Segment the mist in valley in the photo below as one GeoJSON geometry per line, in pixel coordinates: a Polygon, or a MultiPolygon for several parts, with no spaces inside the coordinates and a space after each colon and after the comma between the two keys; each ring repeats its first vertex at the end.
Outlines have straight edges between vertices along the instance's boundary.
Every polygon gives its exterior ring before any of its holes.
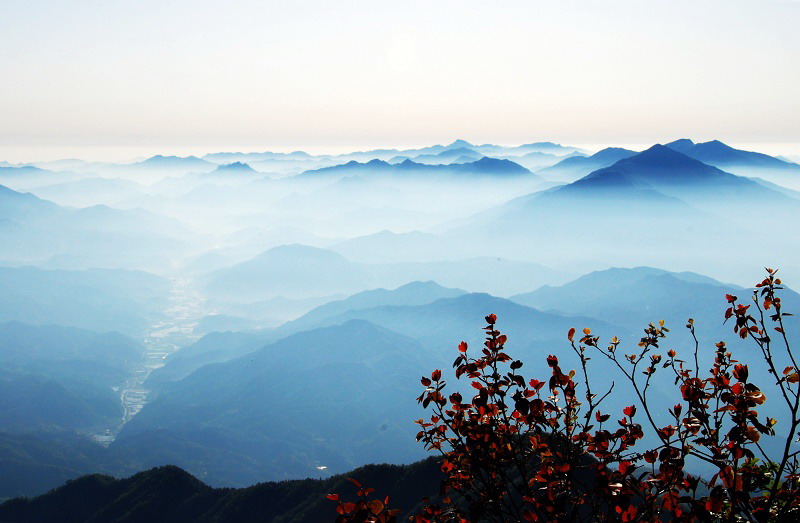
{"type": "MultiPolygon", "coordinates": [[[[634,347],[645,324],[663,319],[672,329],[670,345],[690,351],[693,342],[682,324],[694,317],[702,344],[701,359],[710,364],[714,342],[732,334],[722,322],[726,292],[746,296],[766,263],[779,268],[790,288],[800,276],[796,224],[800,222],[800,164],[714,142],[681,140],[636,151],[614,147],[596,151],[547,142],[514,146],[480,145],[458,140],[446,145],[319,155],[309,153],[211,152],[202,157],[155,156],[129,164],[72,160],[0,165],[0,430],[3,470],[0,497],[38,494],[84,472],[103,472],[118,476],[173,463],[213,486],[244,486],[267,480],[329,476],[372,462],[411,463],[426,454],[414,440],[419,377],[435,368],[448,369],[461,339],[479,348],[484,315],[495,312],[514,356],[524,360],[529,377],[546,376],[545,356],[558,353],[567,368],[577,363],[565,342],[568,329],[588,327],[605,339],[616,336],[634,347]]],[[[797,309],[800,297],[787,289],[784,308],[797,309]]],[[[597,367],[600,382],[614,379],[597,367]]],[[[750,371],[767,381],[766,368],[750,371]]],[[[654,384],[667,392],[671,383],[654,384]]]]}

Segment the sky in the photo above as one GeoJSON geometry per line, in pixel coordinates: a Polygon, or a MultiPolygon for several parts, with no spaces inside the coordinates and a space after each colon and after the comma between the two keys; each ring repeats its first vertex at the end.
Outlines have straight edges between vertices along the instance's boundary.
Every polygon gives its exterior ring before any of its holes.
{"type": "Polygon", "coordinates": [[[482,2],[466,0],[347,1],[146,0],[128,1],[0,0],[0,160],[21,161],[77,156],[104,159],[160,153],[201,153],[216,150],[286,150],[303,148],[318,152],[390,145],[410,146],[449,142],[458,137],[477,143],[517,144],[546,140],[579,145],[646,144],[686,137],[755,146],[773,153],[800,154],[800,2],[785,0],[567,0],[482,2]]]}

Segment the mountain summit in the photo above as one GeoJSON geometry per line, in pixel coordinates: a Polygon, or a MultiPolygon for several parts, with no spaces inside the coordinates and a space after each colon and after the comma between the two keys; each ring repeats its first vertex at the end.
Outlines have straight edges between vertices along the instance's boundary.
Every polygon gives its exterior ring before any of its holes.
{"type": "Polygon", "coordinates": [[[695,143],[689,139],[680,139],[665,145],[668,147],[707,164],[722,168],[763,169],[795,170],[800,172],[800,166],[762,153],[752,152],[734,148],[718,140],[714,140],[701,143],[695,143]]]}
{"type": "Polygon", "coordinates": [[[218,173],[253,173],[258,172],[249,165],[249,164],[237,161],[231,163],[219,165],[213,172],[218,173]]]}
{"type": "Polygon", "coordinates": [[[728,188],[747,190],[757,193],[767,190],[755,182],[731,174],[692,158],[663,145],[657,144],[640,153],[617,162],[610,166],[593,172],[581,179],[558,190],[567,192],[604,189],[613,187],[617,190],[625,186],[638,187],[647,186],[669,195],[679,188],[710,188],[718,191],[728,188]]]}

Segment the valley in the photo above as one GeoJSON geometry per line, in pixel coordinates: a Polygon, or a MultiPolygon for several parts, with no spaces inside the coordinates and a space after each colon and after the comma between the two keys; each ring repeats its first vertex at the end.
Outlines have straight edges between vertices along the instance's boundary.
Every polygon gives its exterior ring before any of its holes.
{"type": "MultiPolygon", "coordinates": [[[[0,169],[2,237],[0,252],[0,325],[7,334],[0,360],[0,384],[9,390],[0,430],[10,441],[0,459],[12,477],[47,463],[23,450],[35,444],[56,451],[61,468],[30,485],[17,481],[0,488],[0,495],[38,494],[80,474],[95,471],[122,477],[157,466],[174,465],[211,487],[246,487],[264,481],[332,477],[371,463],[410,464],[426,457],[413,422],[426,414],[417,402],[419,376],[437,368],[449,372],[460,340],[475,348],[485,341],[480,326],[488,313],[494,313],[514,355],[527,362],[530,377],[544,374],[548,354],[558,354],[563,366],[579,365],[564,340],[570,328],[588,328],[599,337],[635,346],[645,325],[665,319],[673,347],[692,347],[693,339],[681,326],[692,317],[704,348],[730,336],[718,313],[728,293],[746,294],[764,261],[761,249],[729,247],[756,233],[787,282],[800,281],[800,242],[790,231],[800,218],[800,199],[790,188],[762,180],[800,175],[799,165],[766,162],[758,154],[711,144],[719,167],[680,152],[681,147],[700,158],[707,147],[680,141],[634,151],[617,147],[596,152],[548,142],[509,146],[456,142],[410,150],[359,151],[336,156],[233,153],[195,158],[157,156],[135,164],[69,164],[69,172],[37,168],[35,182],[15,166],[0,169]],[[730,157],[760,170],[758,178],[733,174],[730,157]],[[780,222],[771,221],[765,207],[783,214],[780,222]],[[64,222],[63,232],[54,236],[52,224],[64,222]]],[[[590,362],[602,388],[616,379],[597,361],[590,362]]],[[[627,390],[606,405],[609,410],[621,410],[633,391],[627,390]]],[[[787,288],[786,309],[800,308],[799,296],[787,288]]],[[[668,409],[670,398],[658,396],[653,408],[668,409]]],[[[763,369],[753,368],[754,380],[770,381],[763,369]]],[[[710,365],[713,353],[703,349],[698,360],[710,365]]],[[[761,410],[778,417],[777,404],[769,403],[761,410]]],[[[652,385],[664,391],[670,385],[660,377],[652,385]]]]}

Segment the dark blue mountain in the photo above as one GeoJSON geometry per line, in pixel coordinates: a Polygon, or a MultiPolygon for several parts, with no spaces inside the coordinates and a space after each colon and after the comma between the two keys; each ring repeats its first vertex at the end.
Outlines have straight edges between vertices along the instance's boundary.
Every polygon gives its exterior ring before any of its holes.
{"type": "MultiPolygon", "coordinates": [[[[550,343],[559,343],[567,330],[577,322],[590,324],[600,332],[611,333],[615,329],[602,321],[586,317],[580,318],[553,313],[542,312],[505,299],[482,293],[471,293],[449,298],[443,298],[426,304],[414,305],[382,305],[365,308],[355,308],[336,315],[316,318],[316,326],[334,325],[356,319],[365,321],[401,332],[416,339],[432,352],[438,360],[432,360],[427,364],[442,365],[451,361],[454,348],[460,340],[465,340],[477,347],[482,344],[482,333],[476,327],[489,312],[496,313],[500,319],[499,326],[513,340],[519,357],[538,357],[550,343]]],[[[296,322],[306,328],[313,324],[310,319],[301,318],[296,322]]],[[[290,322],[285,328],[292,327],[290,322]]]]}
{"type": "Polygon", "coordinates": [[[408,462],[425,454],[414,440],[416,429],[412,421],[423,413],[413,399],[419,390],[419,375],[430,366],[430,354],[415,339],[358,319],[340,325],[305,331],[288,337],[232,361],[205,366],[184,379],[163,387],[156,398],[126,425],[111,447],[117,452],[144,453],[144,463],[172,462],[194,473],[204,472],[207,480],[215,484],[245,485],[264,480],[321,475],[319,467],[327,467],[327,472],[343,472],[357,465],[379,461],[408,462]]]}
{"type": "MultiPolygon", "coordinates": [[[[451,242],[491,243],[502,245],[504,252],[513,257],[531,256],[531,245],[549,245],[555,254],[585,251],[609,264],[657,265],[667,260],[685,267],[697,267],[696,252],[703,252],[713,256],[724,256],[741,237],[758,234],[753,227],[763,216],[765,210],[780,211],[782,218],[769,228],[769,242],[775,241],[787,246],[796,244],[795,235],[789,232],[800,213],[797,200],[749,179],[725,172],[661,145],[655,145],[647,150],[598,170],[570,184],[521,197],[462,221],[444,237],[451,242]]],[[[756,264],[757,249],[752,251],[746,263],[756,264]]]]}
{"type": "Polygon", "coordinates": [[[229,360],[254,350],[268,343],[303,330],[330,324],[329,319],[353,310],[360,310],[384,306],[407,306],[428,304],[443,298],[457,297],[467,292],[459,289],[443,287],[432,281],[414,281],[392,290],[382,289],[372,289],[355,294],[345,299],[328,302],[313,309],[294,321],[290,321],[277,329],[267,329],[249,332],[211,332],[193,344],[171,355],[167,360],[165,366],[155,370],[148,379],[148,386],[156,388],[167,382],[182,378],[204,365],[229,360]]]}
{"type": "Polygon", "coordinates": [[[768,199],[779,203],[789,201],[787,197],[748,179],[731,174],[692,158],[663,145],[655,145],[648,149],[628,158],[620,160],[609,167],[597,170],[577,181],[553,191],[553,195],[606,195],[610,197],[624,197],[626,192],[658,192],[670,196],[692,200],[706,197],[710,190],[715,197],[732,198],[745,200],[768,199]]]}
{"type": "Polygon", "coordinates": [[[413,160],[418,163],[428,162],[433,163],[449,163],[458,158],[471,158],[473,162],[483,157],[483,155],[473,149],[466,147],[459,147],[457,148],[447,149],[437,154],[427,154],[416,156],[413,160]]]}
{"type": "Polygon", "coordinates": [[[737,149],[729,146],[718,140],[701,143],[695,143],[689,139],[680,139],[665,145],[668,147],[707,164],[722,168],[771,169],[794,171],[800,176],[800,165],[788,162],[765,154],[737,149]]]}
{"type": "Polygon", "coordinates": [[[582,177],[598,169],[610,166],[620,160],[634,156],[637,152],[622,148],[610,147],[586,157],[578,156],[574,156],[567,158],[552,166],[537,171],[537,174],[557,180],[562,181],[573,181],[582,177]]]}
{"type": "Polygon", "coordinates": [[[456,173],[471,174],[504,175],[532,176],[532,173],[527,169],[512,161],[504,159],[497,159],[488,157],[484,157],[474,162],[459,164],[450,166],[451,171],[456,173]]]}
{"type": "Polygon", "coordinates": [[[142,344],[117,333],[100,333],[54,325],[35,326],[14,322],[0,323],[0,431],[27,432],[35,431],[104,430],[117,425],[123,414],[117,390],[125,385],[130,376],[143,361],[144,349],[142,344]]]}

